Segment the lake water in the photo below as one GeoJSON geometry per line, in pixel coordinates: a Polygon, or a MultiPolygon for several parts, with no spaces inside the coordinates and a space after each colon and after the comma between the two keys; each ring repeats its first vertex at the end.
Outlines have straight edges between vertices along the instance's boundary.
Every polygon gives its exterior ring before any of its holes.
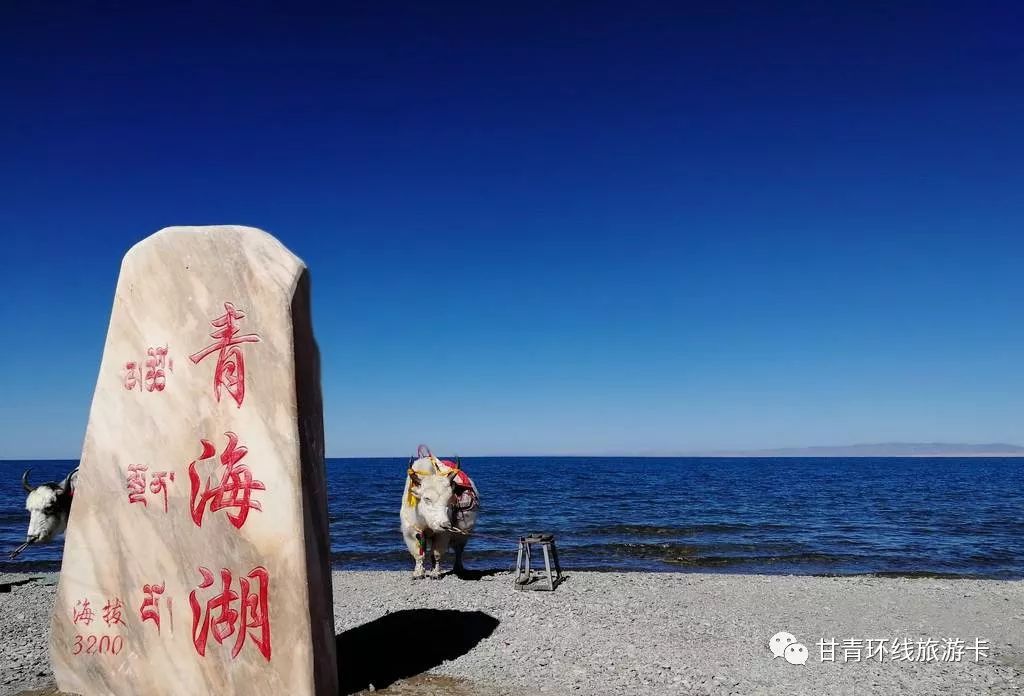
{"type": "MultiPolygon", "coordinates": [[[[483,507],[477,530],[467,549],[467,566],[478,569],[512,568],[515,558],[515,537],[530,530],[555,532],[563,566],[574,569],[766,573],[931,575],[991,578],[1024,578],[1024,458],[829,458],[825,459],[661,458],[523,458],[463,458],[463,466],[480,488],[483,507]]],[[[332,459],[328,461],[332,557],[336,569],[412,569],[412,563],[399,534],[398,513],[408,459],[332,459]]],[[[0,461],[0,571],[59,570],[62,542],[28,548],[15,563],[5,553],[23,540],[28,519],[19,478],[25,467],[33,467],[32,483],[61,479],[76,462],[0,461]]],[[[258,476],[257,462],[248,462],[258,476]]]]}

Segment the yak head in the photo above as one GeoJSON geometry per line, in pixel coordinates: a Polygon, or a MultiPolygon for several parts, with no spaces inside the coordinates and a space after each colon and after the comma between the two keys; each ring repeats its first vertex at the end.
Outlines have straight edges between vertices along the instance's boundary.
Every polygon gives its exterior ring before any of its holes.
{"type": "Polygon", "coordinates": [[[27,494],[25,507],[30,514],[29,525],[26,536],[26,543],[32,544],[48,542],[66,529],[77,477],[77,469],[72,472],[60,483],[52,482],[43,483],[34,487],[29,484],[30,469],[25,471],[22,477],[22,485],[27,494]]]}
{"type": "Polygon", "coordinates": [[[410,491],[418,500],[416,507],[419,515],[430,529],[437,532],[451,531],[457,531],[452,525],[452,514],[455,502],[452,480],[458,472],[453,469],[446,471],[438,470],[435,465],[436,473],[426,474],[410,469],[409,474],[411,481],[411,487],[410,491]]]}

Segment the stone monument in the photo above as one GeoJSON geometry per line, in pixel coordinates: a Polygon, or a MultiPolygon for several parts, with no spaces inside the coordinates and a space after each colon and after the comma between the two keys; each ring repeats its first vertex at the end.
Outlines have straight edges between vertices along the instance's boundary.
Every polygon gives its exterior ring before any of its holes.
{"type": "Polygon", "coordinates": [[[90,415],[67,532],[58,593],[51,620],[50,657],[60,690],[82,694],[274,694],[336,694],[337,687],[318,350],[312,332],[308,274],[302,262],[268,233],[245,226],[167,227],[136,245],[124,256],[90,415]]]}

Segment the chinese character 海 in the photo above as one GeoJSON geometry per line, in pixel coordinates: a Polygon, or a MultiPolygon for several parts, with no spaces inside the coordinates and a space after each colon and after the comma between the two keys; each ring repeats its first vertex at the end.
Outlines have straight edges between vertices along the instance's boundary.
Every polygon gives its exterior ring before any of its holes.
{"type": "Polygon", "coordinates": [[[216,400],[220,401],[221,387],[224,387],[240,408],[244,399],[245,385],[245,370],[243,353],[238,346],[243,343],[261,341],[257,334],[238,335],[239,331],[235,322],[242,319],[246,316],[244,312],[235,308],[231,302],[224,302],[225,313],[211,322],[216,330],[209,335],[217,341],[189,357],[195,365],[214,352],[219,352],[214,372],[214,393],[216,400]]]}
{"type": "MultiPolygon", "coordinates": [[[[199,656],[205,656],[209,634],[218,644],[237,633],[231,653],[232,660],[239,654],[248,636],[268,662],[271,658],[271,637],[269,617],[269,573],[264,567],[256,567],[247,576],[239,578],[240,594],[232,589],[232,572],[227,569],[221,569],[222,590],[207,601],[204,608],[200,603],[197,591],[193,590],[189,597],[192,614],[192,633],[194,645],[199,656]]],[[[202,580],[197,589],[206,589],[214,585],[214,574],[206,567],[198,567],[202,580]]]]}
{"type": "Polygon", "coordinates": [[[249,467],[238,462],[247,454],[247,447],[237,446],[238,438],[234,432],[227,432],[228,444],[220,458],[224,470],[218,485],[211,487],[209,478],[206,479],[204,492],[200,493],[200,477],[196,467],[197,461],[207,460],[214,456],[216,451],[212,443],[202,439],[203,452],[199,460],[193,460],[189,467],[191,512],[194,523],[201,527],[205,510],[208,503],[211,512],[216,512],[222,509],[234,509],[235,513],[227,512],[228,520],[238,529],[244,525],[250,510],[262,511],[260,503],[252,498],[252,492],[266,490],[265,485],[260,481],[254,480],[249,467]]]}
{"type": "Polygon", "coordinates": [[[87,626],[91,624],[95,617],[94,611],[90,607],[89,599],[83,599],[76,602],[75,606],[72,613],[72,619],[74,624],[84,623],[87,626]]]}

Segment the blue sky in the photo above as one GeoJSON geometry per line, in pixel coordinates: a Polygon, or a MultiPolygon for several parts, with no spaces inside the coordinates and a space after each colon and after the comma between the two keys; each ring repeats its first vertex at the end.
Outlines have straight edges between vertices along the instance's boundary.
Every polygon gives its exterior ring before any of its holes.
{"type": "Polygon", "coordinates": [[[335,8],[145,9],[6,3],[0,8],[0,130],[3,254],[0,258],[0,457],[75,457],[80,450],[120,259],[133,242],[166,225],[229,223],[256,225],[274,233],[312,267],[315,328],[322,353],[328,455],[403,455],[423,440],[442,451],[478,454],[650,453],[887,441],[1024,442],[1024,167],[1024,49],[1020,6],[931,3],[913,10],[898,3],[791,4],[784,10],[717,3],[595,3],[433,4],[373,2],[335,8]]]}

